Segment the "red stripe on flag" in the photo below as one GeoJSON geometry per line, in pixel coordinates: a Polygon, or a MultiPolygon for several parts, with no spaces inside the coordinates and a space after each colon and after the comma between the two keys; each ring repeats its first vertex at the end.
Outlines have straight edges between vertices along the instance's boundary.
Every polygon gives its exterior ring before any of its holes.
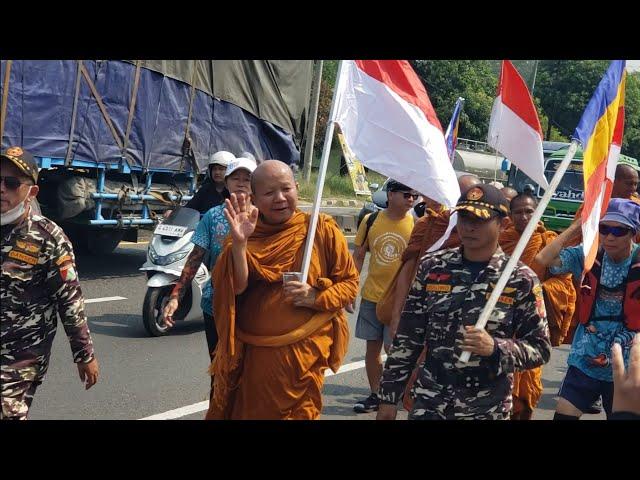
{"type": "Polygon", "coordinates": [[[537,132],[543,138],[541,126],[538,117],[532,98],[524,81],[511,62],[507,60],[503,60],[497,95],[501,95],[502,103],[508,107],[529,126],[537,132]]]}
{"type": "Polygon", "coordinates": [[[443,130],[434,110],[424,86],[419,78],[409,63],[404,60],[354,60],[357,67],[371,77],[377,80],[385,85],[406,101],[418,107],[425,115],[428,121],[442,132],[443,130]]]}
{"type": "Polygon", "coordinates": [[[624,121],[625,109],[623,104],[621,104],[618,110],[618,114],[617,116],[615,128],[612,140],[612,143],[622,147],[623,132],[624,130],[624,121]]]}
{"type": "MultiPolygon", "coordinates": [[[[601,192],[602,185],[604,184],[606,177],[606,169],[607,165],[605,160],[599,164],[597,168],[589,178],[585,187],[585,194],[584,205],[581,217],[582,219],[582,223],[585,223],[590,216],[601,192]]],[[[601,211],[601,218],[606,211],[606,207],[610,198],[606,197],[606,191],[603,200],[603,207],[601,211]]]]}

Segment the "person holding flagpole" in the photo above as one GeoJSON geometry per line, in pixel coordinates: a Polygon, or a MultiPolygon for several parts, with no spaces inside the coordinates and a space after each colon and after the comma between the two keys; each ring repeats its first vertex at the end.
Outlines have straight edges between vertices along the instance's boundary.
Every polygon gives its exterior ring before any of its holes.
{"type": "Polygon", "coordinates": [[[541,286],[535,273],[521,262],[509,277],[506,287],[483,330],[474,327],[492,290],[495,286],[508,259],[498,245],[499,234],[509,212],[507,201],[496,187],[482,184],[471,188],[462,195],[454,210],[458,212],[457,229],[463,246],[424,255],[405,305],[397,332],[386,362],[380,388],[380,403],[377,420],[394,420],[397,413],[397,404],[403,398],[405,387],[419,356],[426,346],[426,358],[420,365],[416,382],[411,393],[415,400],[408,418],[419,420],[489,419],[494,420],[508,420],[512,409],[511,394],[514,370],[536,368],[549,360],[551,349],[541,286]],[[469,363],[460,362],[462,352],[472,353],[469,363]]]}
{"type": "Polygon", "coordinates": [[[337,372],[346,353],[349,339],[349,332],[344,307],[356,298],[359,277],[348,248],[346,239],[333,219],[323,214],[319,216],[306,282],[301,276],[305,238],[308,234],[310,215],[297,209],[298,189],[290,167],[279,160],[267,160],[257,167],[251,177],[253,206],[243,195],[233,195],[225,203],[225,216],[231,229],[213,271],[214,285],[213,315],[219,337],[210,370],[213,377],[213,391],[206,419],[318,419],[322,408],[322,388],[326,368],[337,372]]]}
{"type": "MultiPolygon", "coordinates": [[[[613,396],[613,375],[610,351],[615,342],[622,347],[626,365],[630,346],[635,333],[640,330],[640,247],[633,242],[633,236],[640,231],[640,206],[631,200],[614,198],[610,202],[606,213],[599,223],[600,242],[603,246],[597,253],[593,268],[585,276],[579,292],[580,297],[579,324],[576,330],[567,362],[569,366],[559,392],[559,397],[554,420],[577,420],[588,410],[601,395],[606,415],[611,416],[613,396]]],[[[566,244],[580,231],[581,223],[577,220],[536,256],[536,262],[548,267],[551,274],[573,273],[574,277],[582,278],[585,260],[583,245],[565,248],[566,244]]]]}

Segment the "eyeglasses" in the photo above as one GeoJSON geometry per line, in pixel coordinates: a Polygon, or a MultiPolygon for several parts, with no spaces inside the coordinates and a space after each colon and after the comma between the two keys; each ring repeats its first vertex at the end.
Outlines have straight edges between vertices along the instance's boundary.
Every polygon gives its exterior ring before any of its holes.
{"type": "Polygon", "coordinates": [[[5,186],[10,190],[15,190],[19,188],[21,184],[27,184],[27,182],[25,182],[21,181],[18,177],[10,176],[0,176],[0,182],[4,183],[5,186]]]}
{"type": "Polygon", "coordinates": [[[622,237],[628,234],[632,230],[627,227],[611,226],[600,224],[599,227],[599,233],[606,236],[610,234],[614,235],[616,237],[622,237]]]}
{"type": "Polygon", "coordinates": [[[418,194],[413,194],[406,192],[397,192],[402,194],[405,200],[406,199],[412,198],[413,200],[417,200],[419,196],[418,194]]]}

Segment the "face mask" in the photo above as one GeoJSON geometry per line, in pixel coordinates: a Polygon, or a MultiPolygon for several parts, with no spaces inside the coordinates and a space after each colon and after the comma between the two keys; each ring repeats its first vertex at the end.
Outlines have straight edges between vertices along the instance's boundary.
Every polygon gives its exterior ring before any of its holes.
{"type": "Polygon", "coordinates": [[[31,190],[30,188],[26,195],[24,200],[20,202],[17,206],[5,213],[0,216],[0,226],[8,225],[13,223],[17,220],[22,217],[26,210],[26,201],[31,190]]]}

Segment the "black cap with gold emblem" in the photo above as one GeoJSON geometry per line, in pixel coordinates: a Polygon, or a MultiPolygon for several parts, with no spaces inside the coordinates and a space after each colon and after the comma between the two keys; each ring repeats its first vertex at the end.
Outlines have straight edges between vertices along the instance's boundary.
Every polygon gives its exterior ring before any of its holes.
{"type": "Polygon", "coordinates": [[[472,187],[462,194],[456,206],[453,210],[458,211],[462,210],[467,211],[482,219],[488,219],[495,215],[506,216],[509,214],[509,206],[508,202],[502,193],[494,186],[487,184],[480,184],[472,187]]]}
{"type": "Polygon", "coordinates": [[[5,158],[10,161],[27,176],[33,179],[34,183],[37,183],[38,173],[38,166],[33,156],[28,152],[22,149],[21,147],[14,146],[0,152],[0,157],[5,158]]]}

